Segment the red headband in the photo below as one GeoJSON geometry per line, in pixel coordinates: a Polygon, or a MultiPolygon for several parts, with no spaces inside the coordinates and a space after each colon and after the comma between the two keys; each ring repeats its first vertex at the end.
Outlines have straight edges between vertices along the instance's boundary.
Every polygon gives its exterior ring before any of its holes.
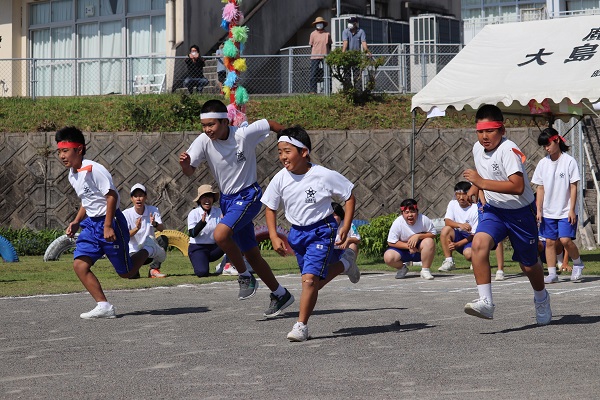
{"type": "Polygon", "coordinates": [[[504,126],[503,122],[499,121],[484,121],[482,122],[477,122],[476,126],[476,130],[496,129],[503,128],[504,126]]]}
{"type": "Polygon", "coordinates": [[[555,140],[560,139],[564,144],[565,142],[565,141],[564,137],[557,135],[555,135],[549,138],[549,142],[551,142],[555,140]]]}
{"type": "Polygon", "coordinates": [[[413,205],[407,206],[402,206],[400,207],[401,211],[404,211],[412,209],[418,210],[417,204],[413,205]]]}
{"type": "Polygon", "coordinates": [[[85,147],[85,145],[80,143],[67,141],[62,141],[57,143],[57,147],[58,149],[65,148],[74,148],[85,147]]]}

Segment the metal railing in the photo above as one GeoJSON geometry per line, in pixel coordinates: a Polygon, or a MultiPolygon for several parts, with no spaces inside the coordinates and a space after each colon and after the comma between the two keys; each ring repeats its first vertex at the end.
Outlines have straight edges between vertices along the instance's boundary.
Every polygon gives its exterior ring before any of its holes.
{"type": "MultiPolygon", "coordinates": [[[[117,94],[130,95],[142,93],[164,93],[190,90],[190,86],[186,80],[187,70],[184,57],[118,57],[114,58],[60,58],[44,59],[40,58],[0,59],[0,97],[15,96],[34,98],[48,96],[79,96],[117,94]]],[[[238,83],[246,88],[250,94],[277,95],[289,95],[315,92],[324,95],[337,91],[339,86],[331,76],[329,66],[325,63],[318,70],[318,76],[314,77],[311,68],[310,49],[305,47],[283,49],[278,55],[244,55],[248,70],[241,74],[238,83]],[[316,91],[311,85],[311,76],[318,84],[316,91]]],[[[396,44],[392,45],[370,45],[373,56],[383,58],[383,64],[375,74],[375,92],[401,94],[419,92],[460,50],[460,45],[430,45],[423,47],[396,44]]],[[[204,75],[209,82],[197,90],[219,94],[220,90],[216,69],[217,57],[205,57],[204,75]]]]}

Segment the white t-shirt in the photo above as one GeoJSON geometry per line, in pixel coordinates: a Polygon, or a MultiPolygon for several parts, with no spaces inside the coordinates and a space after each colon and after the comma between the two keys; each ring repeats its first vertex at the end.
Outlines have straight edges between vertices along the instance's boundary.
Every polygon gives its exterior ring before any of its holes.
{"type": "Polygon", "coordinates": [[[394,221],[389,231],[387,242],[392,243],[403,242],[407,242],[411,236],[416,234],[430,232],[428,233],[437,234],[436,230],[431,220],[426,216],[422,214],[418,214],[417,219],[414,225],[409,225],[401,215],[394,221]]]}
{"type": "Polygon", "coordinates": [[[160,214],[160,213],[157,207],[151,205],[145,204],[143,215],[137,213],[134,207],[131,207],[123,211],[123,213],[127,221],[128,229],[135,229],[137,220],[141,217],[142,218],[141,222],[140,229],[134,236],[130,237],[129,246],[129,252],[134,253],[140,251],[143,247],[146,238],[150,236],[155,237],[155,230],[150,221],[150,215],[154,213],[155,221],[159,224],[163,223],[160,214]]]}
{"type": "MultiPolygon", "coordinates": [[[[571,206],[570,191],[570,184],[580,181],[580,174],[576,160],[568,154],[562,153],[556,161],[552,161],[549,155],[540,160],[534,172],[532,179],[532,183],[543,186],[544,190],[543,209],[543,217],[555,219],[567,218],[571,206]]],[[[575,209],[576,215],[578,210],[576,204],[575,209]]]]}
{"type": "MultiPolygon", "coordinates": [[[[347,238],[354,238],[358,240],[362,240],[361,239],[360,235],[355,225],[351,223],[351,227],[350,230],[347,235],[347,238]]],[[[339,229],[343,226],[344,222],[343,219],[340,223],[340,225],[336,234],[335,242],[337,242],[340,240],[339,233],[339,229]]],[[[340,249],[339,245],[334,247],[336,249],[340,249]]]]}
{"type": "Polygon", "coordinates": [[[499,146],[494,150],[487,153],[479,142],[474,143],[473,154],[477,171],[482,178],[490,180],[503,181],[508,181],[509,176],[519,172],[523,173],[524,183],[524,191],[522,195],[514,195],[484,190],[485,199],[488,204],[497,208],[508,209],[517,209],[530,205],[534,200],[534,196],[525,167],[520,155],[515,150],[520,152],[518,146],[513,142],[505,138],[503,138],[499,146]]]}
{"type": "Polygon", "coordinates": [[[273,178],[262,196],[261,202],[273,210],[278,210],[282,199],[283,201],[286,219],[293,225],[306,226],[319,222],[333,213],[331,201],[345,201],[350,198],[354,185],[340,173],[312,163],[312,166],[305,175],[296,175],[283,168],[273,178]]]}
{"type": "Polygon", "coordinates": [[[195,168],[201,163],[206,161],[221,191],[226,194],[235,194],[257,182],[256,146],[270,135],[270,127],[267,119],[262,119],[244,127],[229,126],[229,134],[226,140],[211,140],[203,133],[196,138],[187,151],[191,159],[191,166],[195,168]]]}
{"type": "Polygon", "coordinates": [[[467,223],[471,225],[472,229],[469,233],[475,233],[478,223],[478,209],[476,204],[473,204],[466,208],[461,207],[459,203],[455,198],[449,202],[444,219],[449,219],[457,223],[467,223]]]}
{"type": "MultiPolygon", "coordinates": [[[[190,237],[189,243],[194,244],[212,244],[216,243],[214,237],[214,231],[221,218],[222,212],[220,208],[215,206],[211,208],[210,212],[206,218],[206,226],[202,229],[198,235],[194,237],[190,237]]],[[[207,212],[200,206],[197,207],[188,214],[188,230],[192,229],[202,220],[202,216],[207,212]]]]}
{"type": "Polygon", "coordinates": [[[82,202],[82,206],[86,211],[87,216],[92,217],[100,217],[106,215],[107,205],[106,195],[110,189],[114,190],[117,195],[117,209],[119,208],[120,198],[119,193],[113,183],[112,177],[106,168],[100,164],[91,160],[83,159],[81,168],[75,172],[71,167],[68,177],[70,183],[75,190],[82,202]]]}

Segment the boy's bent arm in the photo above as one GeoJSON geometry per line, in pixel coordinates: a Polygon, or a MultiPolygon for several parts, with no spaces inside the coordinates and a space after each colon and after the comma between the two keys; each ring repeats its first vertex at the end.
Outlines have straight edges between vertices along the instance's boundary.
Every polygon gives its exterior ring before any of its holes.
{"type": "Polygon", "coordinates": [[[270,130],[277,133],[280,133],[285,127],[279,123],[275,121],[271,120],[267,120],[267,121],[269,124],[270,130]]]}
{"type": "Polygon", "coordinates": [[[478,174],[476,170],[468,169],[463,172],[463,177],[465,178],[479,189],[483,190],[487,190],[499,193],[518,195],[523,194],[525,186],[523,174],[520,171],[509,176],[507,181],[500,181],[485,179],[478,174]]]}
{"type": "Polygon", "coordinates": [[[347,235],[351,228],[354,214],[355,206],[355,198],[352,193],[346,201],[344,207],[345,216],[344,221],[344,225],[340,228],[338,232],[340,241],[335,244],[340,245],[346,241],[347,235]]]}
{"type": "Polygon", "coordinates": [[[276,213],[278,212],[266,206],[265,213],[265,217],[270,239],[272,243],[274,249],[279,255],[284,256],[286,255],[286,250],[285,245],[282,239],[281,240],[277,234],[276,223],[277,217],[276,213]]]}
{"type": "Polygon", "coordinates": [[[191,158],[187,152],[184,152],[180,154],[179,158],[179,162],[182,169],[182,171],[186,176],[190,176],[194,173],[195,169],[195,167],[191,166],[191,158]]]}
{"type": "Polygon", "coordinates": [[[113,229],[112,224],[114,219],[117,206],[117,201],[118,197],[116,192],[113,190],[111,188],[105,196],[107,201],[107,206],[104,225],[104,236],[105,240],[111,242],[116,240],[116,236],[113,229]]]}

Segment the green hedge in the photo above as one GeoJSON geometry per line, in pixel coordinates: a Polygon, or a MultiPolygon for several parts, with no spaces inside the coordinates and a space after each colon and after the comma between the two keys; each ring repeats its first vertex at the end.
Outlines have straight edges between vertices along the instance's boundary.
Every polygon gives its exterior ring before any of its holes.
{"type": "Polygon", "coordinates": [[[28,228],[15,229],[9,228],[4,228],[0,227],[0,235],[10,241],[19,256],[43,256],[48,246],[57,238],[64,234],[64,230],[49,230],[35,231],[28,228]]]}

